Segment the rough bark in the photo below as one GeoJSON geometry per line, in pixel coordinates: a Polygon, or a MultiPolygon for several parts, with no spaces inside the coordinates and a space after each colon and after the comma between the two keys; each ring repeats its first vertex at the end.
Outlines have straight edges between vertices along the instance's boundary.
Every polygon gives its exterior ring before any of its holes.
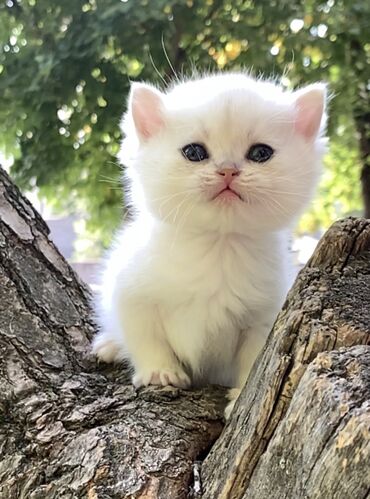
{"type": "Polygon", "coordinates": [[[255,365],[229,423],[206,459],[202,469],[205,498],[254,498],[263,499],[268,497],[307,498],[332,498],[365,497],[369,492],[370,461],[369,456],[369,417],[369,376],[364,394],[355,391],[365,386],[366,377],[363,371],[368,362],[368,347],[319,357],[304,377],[306,369],[319,353],[370,342],[370,220],[348,219],[337,223],[326,233],[308,264],[300,273],[273,328],[266,345],[255,365]],[[336,377],[345,379],[346,360],[358,355],[358,379],[347,383],[349,392],[335,384],[336,377]],[[337,443],[342,431],[347,423],[352,425],[348,444],[339,447],[337,443]],[[326,374],[322,372],[322,363],[333,361],[333,369],[326,374]],[[348,496],[347,481],[352,492],[348,496]],[[358,408],[359,418],[354,417],[358,408]],[[279,490],[283,493],[274,495],[279,490]]]}
{"type": "Polygon", "coordinates": [[[49,240],[46,225],[0,169],[0,498],[127,498],[132,497],[174,499],[200,495],[201,481],[207,498],[332,498],[365,497],[369,492],[370,461],[369,456],[369,347],[355,345],[368,343],[370,334],[370,220],[350,219],[335,224],[326,234],[308,265],[303,269],[290,293],[225,431],[209,453],[210,448],[221,432],[225,391],[220,388],[184,391],[173,388],[149,388],[135,391],[130,384],[124,366],[98,366],[90,353],[90,339],[95,330],[91,317],[89,293],[49,240]],[[200,463],[206,455],[201,480],[199,476],[200,463]]]}
{"type": "Polygon", "coordinates": [[[0,474],[0,499],[36,498],[100,498],[149,497],[178,498],[187,497],[193,481],[193,463],[210,447],[222,430],[223,389],[182,391],[177,389],[147,389],[136,392],[128,382],[126,372],[122,367],[97,366],[90,353],[90,340],[94,331],[89,304],[89,293],[49,240],[47,226],[0,169],[0,474]]]}
{"type": "Polygon", "coordinates": [[[243,497],[248,499],[283,498],[365,498],[370,490],[370,477],[369,470],[370,448],[369,432],[370,424],[370,346],[357,346],[347,349],[321,353],[309,366],[302,378],[294,394],[285,416],[258,463],[243,497]]]}

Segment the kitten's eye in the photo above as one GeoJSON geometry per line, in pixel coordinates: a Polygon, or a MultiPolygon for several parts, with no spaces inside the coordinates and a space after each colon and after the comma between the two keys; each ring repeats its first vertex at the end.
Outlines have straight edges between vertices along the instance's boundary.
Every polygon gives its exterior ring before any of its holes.
{"type": "Polygon", "coordinates": [[[183,155],[190,161],[195,162],[199,162],[209,158],[209,157],[208,153],[206,149],[203,145],[195,143],[194,143],[184,146],[181,150],[183,155]]]}
{"type": "Polygon", "coordinates": [[[248,151],[246,158],[254,162],[261,163],[268,161],[272,156],[274,152],[274,150],[270,146],[266,144],[261,144],[260,143],[252,145],[248,151]]]}

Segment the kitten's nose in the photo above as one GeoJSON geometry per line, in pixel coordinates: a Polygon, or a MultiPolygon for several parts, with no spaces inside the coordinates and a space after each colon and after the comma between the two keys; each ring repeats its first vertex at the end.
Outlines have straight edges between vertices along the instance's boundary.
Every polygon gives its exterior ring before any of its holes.
{"type": "Polygon", "coordinates": [[[217,174],[223,177],[227,185],[229,185],[235,177],[240,175],[240,170],[235,166],[230,166],[224,167],[217,170],[217,174]]]}

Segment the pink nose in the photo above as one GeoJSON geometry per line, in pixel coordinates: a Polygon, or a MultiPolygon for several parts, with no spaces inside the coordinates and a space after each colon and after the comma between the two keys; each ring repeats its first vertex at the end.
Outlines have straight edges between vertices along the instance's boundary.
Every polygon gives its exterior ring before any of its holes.
{"type": "Polygon", "coordinates": [[[231,183],[234,178],[234,177],[239,176],[240,172],[236,167],[232,166],[228,166],[217,170],[218,175],[224,177],[225,182],[228,186],[231,183]]]}

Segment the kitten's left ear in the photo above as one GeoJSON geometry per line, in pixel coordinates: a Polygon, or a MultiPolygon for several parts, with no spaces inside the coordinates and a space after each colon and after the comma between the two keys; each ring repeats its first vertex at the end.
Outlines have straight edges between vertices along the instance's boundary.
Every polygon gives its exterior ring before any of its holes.
{"type": "Polygon", "coordinates": [[[322,83],[315,83],[293,93],[295,109],[296,109],[295,126],[296,130],[305,138],[308,140],[314,140],[320,130],[320,126],[324,117],[326,96],[326,86],[322,83]]]}
{"type": "Polygon", "coordinates": [[[140,83],[134,83],[131,88],[129,100],[129,107],[135,126],[135,127],[140,139],[148,139],[157,133],[162,127],[164,123],[164,107],[162,99],[163,94],[153,87],[149,85],[140,83]]]}

